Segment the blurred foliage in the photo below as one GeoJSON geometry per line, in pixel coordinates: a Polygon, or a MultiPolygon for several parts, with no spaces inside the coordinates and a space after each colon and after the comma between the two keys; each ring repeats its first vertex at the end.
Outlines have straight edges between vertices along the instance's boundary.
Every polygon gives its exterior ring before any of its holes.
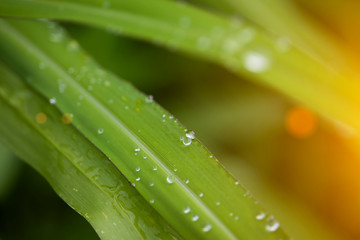
{"type": "Polygon", "coordinates": [[[58,240],[65,239],[73,240],[78,239],[98,239],[97,235],[90,225],[78,214],[74,211],[61,199],[57,195],[43,177],[41,176],[26,164],[17,160],[21,169],[12,190],[6,196],[0,204],[0,239],[7,240],[30,239],[28,240],[37,239],[41,240],[50,239],[58,240]]]}

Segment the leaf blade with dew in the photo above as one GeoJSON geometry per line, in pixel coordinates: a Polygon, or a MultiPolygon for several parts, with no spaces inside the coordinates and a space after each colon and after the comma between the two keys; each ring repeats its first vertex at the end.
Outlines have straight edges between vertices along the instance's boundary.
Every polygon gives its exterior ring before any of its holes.
{"type": "MultiPolygon", "coordinates": [[[[357,91],[360,87],[356,80],[359,74],[352,70],[346,69],[330,62],[321,62],[309,55],[301,49],[291,44],[279,44],[277,37],[252,24],[245,21],[231,20],[210,14],[185,4],[168,1],[146,0],[137,0],[117,2],[109,1],[107,6],[102,6],[99,2],[79,0],[75,1],[61,0],[36,1],[12,0],[2,0],[0,4],[0,16],[31,18],[49,18],[68,21],[73,21],[107,29],[119,33],[157,43],[191,54],[222,65],[241,76],[271,87],[285,94],[293,99],[309,106],[321,114],[331,118],[339,120],[359,130],[360,124],[352,115],[360,116],[360,98],[357,91]]],[[[345,55],[342,59],[346,62],[345,55]]]]}
{"type": "Polygon", "coordinates": [[[159,237],[166,239],[181,239],[146,202],[108,160],[105,156],[86,140],[73,126],[64,124],[61,120],[61,114],[55,107],[32,89],[27,86],[12,72],[0,62],[0,110],[1,116],[0,123],[0,141],[45,177],[60,197],[87,220],[91,224],[102,239],[151,239],[159,237]],[[36,116],[40,113],[46,117],[40,121],[36,116]]]}
{"type": "Polygon", "coordinates": [[[58,26],[52,23],[15,21],[2,21],[0,29],[2,33],[0,39],[2,52],[1,57],[24,77],[28,78],[28,82],[48,98],[56,98],[56,105],[64,112],[73,114],[73,124],[110,159],[143,196],[164,218],[181,235],[188,238],[231,239],[239,238],[256,239],[270,239],[287,238],[280,227],[271,232],[265,229],[266,222],[259,222],[255,217],[262,209],[230,175],[215,161],[210,153],[195,138],[193,133],[184,129],[171,115],[150,99],[140,93],[124,81],[104,71],[79,49],[68,49],[74,44],[58,26]],[[52,41],[52,35],[62,33],[61,41],[52,41]],[[45,63],[46,67],[39,70],[40,63],[45,63]]]}

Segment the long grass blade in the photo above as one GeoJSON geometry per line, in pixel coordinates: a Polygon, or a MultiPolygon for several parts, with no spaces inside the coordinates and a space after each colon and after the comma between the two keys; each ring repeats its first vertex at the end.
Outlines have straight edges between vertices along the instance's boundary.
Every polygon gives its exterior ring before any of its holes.
{"type": "Polygon", "coordinates": [[[123,239],[181,239],[177,233],[170,228],[162,218],[139,194],[98,149],[87,140],[72,126],[62,123],[62,115],[54,105],[50,104],[47,100],[31,89],[0,62],[0,141],[45,177],[60,197],[85,218],[91,224],[102,239],[114,240],[123,239]]]}
{"type": "Polygon", "coordinates": [[[225,171],[199,141],[195,138],[194,133],[181,126],[176,119],[153,101],[151,97],[143,95],[126,82],[104,71],[71,40],[67,36],[63,29],[51,22],[2,21],[0,25],[0,57],[25,78],[33,86],[51,101],[56,101],[56,105],[88,139],[102,151],[143,196],[179,234],[186,238],[229,239],[288,239],[272,216],[263,214],[264,210],[249,195],[230,174],[225,171]],[[260,221],[256,218],[260,213],[262,217],[260,221]]]}
{"type": "Polygon", "coordinates": [[[328,117],[339,120],[359,130],[360,124],[353,116],[360,116],[360,98],[357,92],[360,87],[356,80],[359,75],[351,69],[341,67],[347,64],[347,57],[341,59],[342,64],[338,65],[330,61],[326,62],[320,61],[283,39],[271,34],[256,26],[245,21],[231,20],[208,13],[184,4],[168,1],[149,0],[105,1],[106,4],[93,0],[89,1],[79,0],[75,1],[61,0],[35,1],[17,0],[2,0],[0,4],[0,16],[32,18],[48,18],[85,23],[94,26],[105,28],[116,33],[120,33],[154,42],[195,55],[220,64],[226,67],[237,74],[269,86],[287,95],[293,99],[309,106],[320,113],[328,117]]]}

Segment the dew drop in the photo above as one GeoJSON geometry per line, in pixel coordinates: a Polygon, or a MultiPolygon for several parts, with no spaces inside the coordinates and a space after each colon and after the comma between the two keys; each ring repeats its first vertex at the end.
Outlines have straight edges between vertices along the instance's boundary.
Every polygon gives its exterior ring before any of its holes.
{"type": "Polygon", "coordinates": [[[52,104],[56,104],[56,98],[54,97],[52,98],[48,101],[52,104]]]}
{"type": "Polygon", "coordinates": [[[269,59],[265,56],[257,52],[251,51],[249,52],[247,52],[244,56],[244,67],[249,71],[253,73],[260,73],[265,71],[269,68],[270,64],[270,63],[269,59]]]}
{"type": "Polygon", "coordinates": [[[233,54],[238,50],[239,46],[239,41],[236,41],[238,40],[231,38],[229,38],[225,40],[223,47],[223,49],[226,53],[233,54]]]}
{"type": "Polygon", "coordinates": [[[154,96],[150,95],[146,97],[145,100],[145,101],[149,103],[152,102],[153,102],[153,97],[154,96]]]}
{"type": "Polygon", "coordinates": [[[99,128],[98,130],[98,134],[103,134],[104,133],[104,129],[103,128],[99,128]]]}
{"type": "Polygon", "coordinates": [[[189,131],[191,132],[186,133],[186,137],[191,138],[189,139],[194,139],[195,137],[195,132],[193,131],[189,131]]]}
{"type": "Polygon", "coordinates": [[[143,156],[143,159],[147,159],[147,156],[143,156]]]}
{"type": "Polygon", "coordinates": [[[187,214],[191,212],[191,210],[189,206],[185,207],[186,208],[182,211],[186,214],[187,214]]]}
{"type": "Polygon", "coordinates": [[[187,137],[182,137],[184,136],[180,137],[180,139],[183,143],[185,146],[189,146],[192,142],[192,139],[187,137]]]}
{"type": "Polygon", "coordinates": [[[230,212],[229,215],[230,216],[232,217],[234,214],[233,212],[230,212]]]}
{"type": "Polygon", "coordinates": [[[187,179],[185,182],[185,184],[189,184],[190,181],[187,179]]]}
{"type": "Polygon", "coordinates": [[[155,186],[154,185],[154,183],[152,182],[148,185],[151,187],[155,186]]]}
{"type": "Polygon", "coordinates": [[[59,91],[59,93],[64,93],[67,87],[66,83],[64,82],[60,79],[58,79],[59,91]]]}
{"type": "Polygon", "coordinates": [[[108,87],[112,84],[108,81],[105,81],[104,84],[107,88],[108,87]]]}
{"type": "Polygon", "coordinates": [[[200,193],[199,196],[201,198],[205,195],[202,193],[200,193]]]}
{"type": "Polygon", "coordinates": [[[198,215],[194,215],[192,218],[192,222],[193,220],[195,222],[199,220],[199,216],[198,215]]]}
{"type": "Polygon", "coordinates": [[[265,227],[266,230],[270,232],[275,232],[280,226],[279,222],[277,222],[272,216],[270,217],[269,218],[265,227]]]}
{"type": "Polygon", "coordinates": [[[212,229],[212,225],[208,224],[205,224],[202,229],[203,232],[208,232],[212,229]]]}
{"type": "Polygon", "coordinates": [[[154,204],[155,200],[154,202],[154,199],[152,199],[148,202],[150,202],[150,204],[154,204]]]}
{"type": "Polygon", "coordinates": [[[134,180],[139,181],[142,179],[139,177],[138,177],[134,180]]]}
{"type": "Polygon", "coordinates": [[[207,37],[203,36],[199,38],[198,37],[197,44],[198,48],[203,51],[207,49],[211,46],[211,40],[207,37]]]}
{"type": "Polygon", "coordinates": [[[154,166],[153,169],[153,171],[157,171],[158,170],[157,166],[154,166]]]}
{"type": "Polygon", "coordinates": [[[239,181],[237,181],[236,180],[235,185],[239,185],[239,181]]]}
{"type": "Polygon", "coordinates": [[[220,202],[216,202],[216,206],[220,206],[222,204],[220,202]]]}
{"type": "Polygon", "coordinates": [[[168,176],[167,179],[166,179],[169,184],[172,184],[174,181],[174,177],[172,176],[168,176]]]}
{"type": "Polygon", "coordinates": [[[265,212],[261,212],[257,215],[256,216],[257,221],[258,220],[262,220],[266,217],[266,213],[265,212]]]}
{"type": "Polygon", "coordinates": [[[140,152],[140,148],[138,147],[133,150],[136,152],[140,152]]]}
{"type": "Polygon", "coordinates": [[[136,170],[136,172],[139,172],[141,170],[140,167],[137,167],[136,170]]]}

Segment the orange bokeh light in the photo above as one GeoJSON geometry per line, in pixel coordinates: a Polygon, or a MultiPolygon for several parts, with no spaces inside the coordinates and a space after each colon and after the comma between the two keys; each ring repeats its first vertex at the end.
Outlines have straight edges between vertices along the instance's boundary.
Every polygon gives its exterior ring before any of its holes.
{"type": "Polygon", "coordinates": [[[300,106],[296,106],[296,107],[291,108],[288,112],[286,116],[285,125],[287,132],[292,136],[296,138],[301,138],[301,139],[309,137],[313,135],[317,128],[317,118],[315,114],[311,111],[305,108],[300,106]]]}

